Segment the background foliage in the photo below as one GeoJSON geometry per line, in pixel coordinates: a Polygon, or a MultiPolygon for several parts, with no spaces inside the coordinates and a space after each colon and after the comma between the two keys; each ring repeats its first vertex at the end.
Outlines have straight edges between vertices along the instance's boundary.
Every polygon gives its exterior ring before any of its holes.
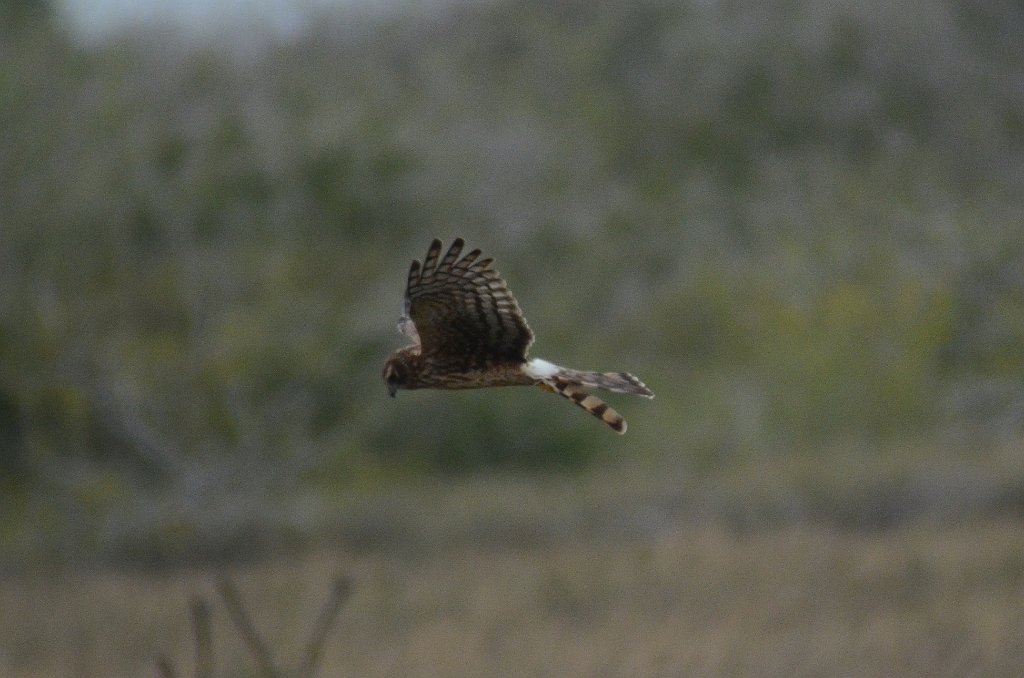
{"type": "Polygon", "coordinates": [[[832,467],[838,450],[857,450],[851,460],[884,463],[907,441],[937,440],[969,453],[1019,437],[1024,409],[1024,14],[1015,3],[930,0],[907,7],[872,1],[783,4],[506,0],[379,16],[328,16],[297,37],[231,35],[223,43],[180,43],[174,33],[132,33],[97,44],[78,44],[27,2],[0,35],[0,499],[6,559],[112,557],[154,560],[197,549],[232,555],[249,544],[310,534],[319,524],[295,497],[335,497],[444,472],[579,470],[623,455],[668,464],[705,479],[748,473],[778,454],[832,467]],[[496,257],[539,337],[535,353],[569,365],[636,371],[659,395],[653,403],[621,402],[633,429],[621,440],[571,409],[531,391],[386,397],[378,372],[385,355],[403,341],[393,332],[408,260],[422,255],[431,238],[460,235],[496,257]]]}

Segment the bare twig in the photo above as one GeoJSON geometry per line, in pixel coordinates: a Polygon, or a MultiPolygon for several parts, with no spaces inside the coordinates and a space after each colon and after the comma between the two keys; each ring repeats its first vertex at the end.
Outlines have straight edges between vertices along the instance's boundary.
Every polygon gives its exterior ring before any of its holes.
{"type": "Polygon", "coordinates": [[[156,661],[157,669],[158,673],[161,678],[177,678],[177,674],[172,662],[166,655],[159,655],[156,661]]]}
{"type": "Polygon", "coordinates": [[[191,613],[195,639],[195,678],[213,678],[214,664],[210,607],[204,599],[198,597],[193,600],[191,607],[191,613]]]}
{"type": "Polygon", "coordinates": [[[321,614],[307,644],[301,663],[294,678],[310,678],[314,675],[321,656],[322,649],[327,637],[337,618],[343,604],[352,592],[352,581],[347,577],[339,575],[335,579],[330,595],[322,610],[321,614]]]}
{"type": "Polygon", "coordinates": [[[240,633],[252,652],[263,673],[272,678],[282,678],[283,674],[277,669],[269,650],[256,631],[242,602],[240,595],[235,587],[226,577],[220,580],[219,590],[229,614],[240,633]]]}
{"type": "MultiPolygon", "coordinates": [[[[351,594],[353,587],[351,580],[343,575],[336,575],[332,588],[311,633],[298,668],[295,673],[295,678],[313,678],[317,670],[327,637],[334,626],[343,605],[351,594]]],[[[276,667],[268,645],[260,637],[242,601],[239,591],[226,576],[219,581],[218,589],[229,615],[255,659],[261,672],[270,678],[282,678],[286,674],[276,667]]],[[[210,605],[204,598],[196,597],[191,602],[190,609],[195,645],[195,678],[214,678],[214,656],[210,605]]],[[[177,678],[178,674],[172,660],[165,655],[159,655],[156,660],[156,667],[160,678],[177,678]]]]}

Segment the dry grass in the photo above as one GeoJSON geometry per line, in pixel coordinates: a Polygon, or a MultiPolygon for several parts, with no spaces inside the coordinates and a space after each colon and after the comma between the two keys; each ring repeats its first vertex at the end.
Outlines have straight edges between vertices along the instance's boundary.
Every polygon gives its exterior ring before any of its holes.
{"type": "MultiPolygon", "coordinates": [[[[810,526],[740,533],[719,527],[682,527],[645,539],[580,538],[557,544],[440,544],[430,548],[397,546],[350,554],[326,550],[231,571],[260,631],[281,658],[297,658],[333,575],[342,570],[353,578],[356,588],[325,648],[321,675],[382,676],[534,675],[539,676],[903,675],[1017,675],[1024,662],[1024,526],[1013,520],[989,520],[970,524],[906,526],[881,533],[846,533],[810,526]]],[[[191,649],[187,602],[195,595],[212,596],[218,571],[210,569],[159,575],[119,572],[13,578],[0,583],[0,674],[7,676],[154,676],[154,657],[165,652],[187,671],[191,649]]],[[[253,676],[256,669],[219,603],[214,606],[213,623],[218,675],[253,676]]]]}

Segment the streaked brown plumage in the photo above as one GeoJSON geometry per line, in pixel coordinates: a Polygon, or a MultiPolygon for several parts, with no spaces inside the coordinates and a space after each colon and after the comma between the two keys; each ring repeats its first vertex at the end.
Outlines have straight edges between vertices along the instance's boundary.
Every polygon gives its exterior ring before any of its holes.
{"type": "Polygon", "coordinates": [[[491,268],[492,258],[480,259],[481,250],[475,249],[460,257],[465,242],[458,237],[441,258],[442,242],[434,239],[422,265],[414,260],[410,268],[405,297],[405,311],[398,326],[414,343],[393,353],[384,365],[383,377],[392,396],[401,388],[465,389],[517,385],[535,385],[564,397],[621,433],[625,432],[626,424],[620,414],[585,389],[596,388],[653,398],[653,393],[635,376],[623,372],[601,373],[579,371],[561,367],[540,359],[527,360],[527,352],[534,338],[517,302],[498,272],[491,268]]]}

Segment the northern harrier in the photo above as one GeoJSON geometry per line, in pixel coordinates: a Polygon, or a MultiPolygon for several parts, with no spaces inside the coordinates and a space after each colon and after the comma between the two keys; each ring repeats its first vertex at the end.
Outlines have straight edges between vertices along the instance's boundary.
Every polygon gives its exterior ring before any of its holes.
{"type": "Polygon", "coordinates": [[[415,343],[393,353],[385,363],[382,376],[393,398],[399,388],[465,389],[517,385],[535,385],[565,397],[622,434],[626,429],[626,422],[614,409],[586,390],[595,388],[653,398],[654,394],[635,376],[622,372],[597,373],[568,369],[538,358],[527,359],[527,352],[534,338],[517,302],[499,273],[492,268],[493,258],[479,259],[480,249],[475,249],[461,257],[464,241],[458,237],[442,258],[442,241],[433,241],[422,266],[414,260],[409,271],[403,315],[398,328],[415,343]]]}

